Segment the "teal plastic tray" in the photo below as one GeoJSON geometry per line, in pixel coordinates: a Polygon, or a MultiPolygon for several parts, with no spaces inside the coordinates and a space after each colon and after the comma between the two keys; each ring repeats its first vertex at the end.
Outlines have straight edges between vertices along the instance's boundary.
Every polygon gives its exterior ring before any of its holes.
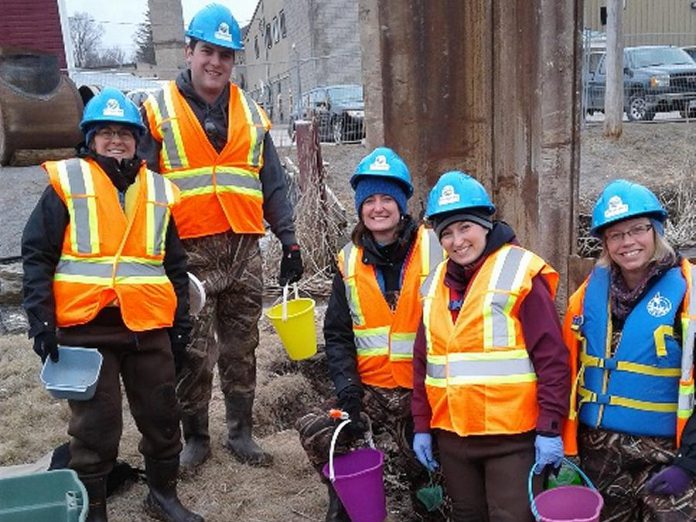
{"type": "Polygon", "coordinates": [[[0,522],[84,522],[87,516],[88,508],[88,497],[84,486],[73,470],[63,469],[0,479],[0,522]]]}

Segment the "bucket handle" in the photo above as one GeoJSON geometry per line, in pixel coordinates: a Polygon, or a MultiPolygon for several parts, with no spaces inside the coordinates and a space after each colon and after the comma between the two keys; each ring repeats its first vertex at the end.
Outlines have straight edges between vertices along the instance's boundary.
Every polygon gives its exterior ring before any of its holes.
{"type": "MultiPolygon", "coordinates": [[[[342,412],[341,417],[342,421],[338,426],[334,432],[331,441],[329,456],[329,477],[332,484],[335,480],[334,459],[335,445],[341,430],[348,424],[352,421],[351,420],[346,412],[342,412]]],[[[366,432],[367,435],[365,439],[371,449],[375,449],[375,446],[373,438],[371,421],[368,415],[362,412],[361,418],[365,420],[368,428],[366,432]]]]}
{"type": "MultiPolygon", "coordinates": [[[[528,493],[531,510],[536,520],[539,521],[541,517],[537,510],[532,489],[532,482],[534,471],[536,468],[536,462],[530,470],[528,477],[528,493]]],[[[594,490],[597,489],[592,482],[582,470],[577,465],[567,458],[563,458],[563,462],[569,466],[580,475],[587,485],[589,487],[594,490]]]]}
{"type": "MultiPolygon", "coordinates": [[[[287,321],[287,304],[289,289],[289,284],[285,284],[283,288],[282,305],[282,315],[281,317],[283,322],[287,321]]],[[[297,283],[293,283],[294,291],[294,299],[299,299],[297,283]]]]}

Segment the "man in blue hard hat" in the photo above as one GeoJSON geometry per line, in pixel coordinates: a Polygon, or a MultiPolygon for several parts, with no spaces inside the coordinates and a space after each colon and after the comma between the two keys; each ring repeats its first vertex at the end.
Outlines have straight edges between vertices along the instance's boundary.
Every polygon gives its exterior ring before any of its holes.
{"type": "Polygon", "coordinates": [[[271,124],[266,114],[248,94],[230,81],[236,51],[242,49],[239,26],[228,8],[219,4],[211,4],[196,12],[187,30],[186,56],[188,68],[161,91],[147,100],[143,107],[150,133],[141,143],[140,150],[151,168],[156,169],[180,188],[182,200],[172,211],[188,255],[190,271],[204,282],[208,301],[198,317],[177,383],[177,393],[182,409],[185,447],[180,460],[184,468],[195,469],[210,456],[208,410],[212,389],[213,369],[217,361],[225,401],[228,432],[226,447],[240,461],[253,465],[270,465],[272,458],[252,440],[252,411],[256,382],[255,350],[259,341],[258,324],[262,308],[262,266],[258,240],[265,232],[264,219],[283,246],[279,282],[281,286],[298,281],[304,270],[296,238],[286,179],[269,132],[271,124]]]}

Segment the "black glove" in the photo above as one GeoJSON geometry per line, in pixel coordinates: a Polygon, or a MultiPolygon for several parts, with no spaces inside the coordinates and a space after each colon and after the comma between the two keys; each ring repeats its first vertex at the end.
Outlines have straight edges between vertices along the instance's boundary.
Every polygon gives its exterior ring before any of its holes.
{"type": "Polygon", "coordinates": [[[179,374],[185,363],[187,354],[186,350],[189,340],[189,335],[186,333],[178,333],[171,330],[169,331],[172,353],[174,358],[175,370],[176,374],[179,374]]]}
{"type": "Polygon", "coordinates": [[[50,330],[39,333],[34,337],[33,351],[41,357],[42,362],[44,362],[49,355],[53,362],[58,362],[59,358],[58,345],[55,331],[50,330]]]}
{"type": "Polygon", "coordinates": [[[361,437],[367,429],[367,426],[361,417],[362,407],[362,400],[360,391],[351,388],[346,390],[339,395],[339,400],[338,404],[341,410],[345,411],[350,416],[351,422],[342,430],[355,437],[361,437]]]}
{"type": "Polygon", "coordinates": [[[279,285],[283,286],[297,282],[302,276],[304,269],[299,245],[294,244],[292,245],[283,245],[282,249],[283,253],[280,266],[279,285]]]}

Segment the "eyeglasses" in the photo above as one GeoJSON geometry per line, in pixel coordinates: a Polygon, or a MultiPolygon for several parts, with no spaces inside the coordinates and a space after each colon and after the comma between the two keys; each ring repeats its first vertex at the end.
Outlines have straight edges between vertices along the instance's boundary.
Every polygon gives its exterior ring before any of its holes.
{"type": "Polygon", "coordinates": [[[113,140],[117,135],[120,140],[124,141],[136,139],[132,131],[127,129],[119,129],[117,130],[109,128],[103,128],[96,132],[96,136],[106,140],[113,140]]]}
{"type": "Polygon", "coordinates": [[[616,244],[622,242],[626,236],[631,237],[639,237],[644,235],[654,228],[652,224],[640,224],[632,227],[628,230],[624,232],[618,232],[618,231],[606,234],[605,238],[608,243],[616,244]]]}

